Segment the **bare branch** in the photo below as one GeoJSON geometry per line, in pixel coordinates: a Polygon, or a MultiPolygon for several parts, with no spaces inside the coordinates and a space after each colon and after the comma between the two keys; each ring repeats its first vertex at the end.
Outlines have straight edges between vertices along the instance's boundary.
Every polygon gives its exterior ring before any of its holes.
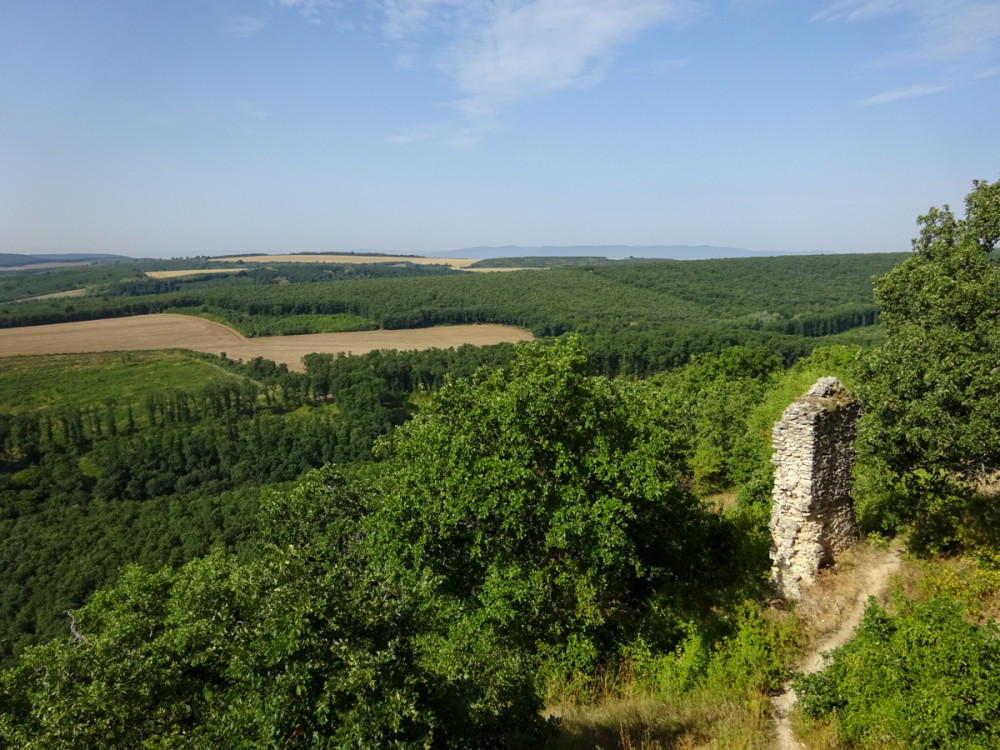
{"type": "Polygon", "coordinates": [[[89,643],[88,639],[81,633],[77,630],[75,617],[68,609],[64,612],[69,616],[70,620],[69,630],[74,639],[74,643],[89,643]]]}

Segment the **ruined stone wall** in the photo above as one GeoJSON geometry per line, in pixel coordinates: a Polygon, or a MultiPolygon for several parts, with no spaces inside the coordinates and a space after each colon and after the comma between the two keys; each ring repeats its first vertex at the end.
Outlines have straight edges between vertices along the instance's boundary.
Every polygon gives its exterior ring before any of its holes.
{"type": "Polygon", "coordinates": [[[802,586],[812,582],[818,569],[846,549],[857,537],[853,500],[850,495],[857,421],[860,415],[860,408],[835,377],[822,378],[805,394],[788,407],[773,431],[775,479],[770,527],[772,538],[772,581],[785,596],[792,598],[800,596],[802,586]]]}

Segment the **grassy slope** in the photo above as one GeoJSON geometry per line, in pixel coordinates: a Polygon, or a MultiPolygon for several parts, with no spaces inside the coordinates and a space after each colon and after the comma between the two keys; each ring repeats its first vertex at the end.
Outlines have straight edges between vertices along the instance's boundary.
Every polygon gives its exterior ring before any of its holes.
{"type": "Polygon", "coordinates": [[[66,354],[0,358],[0,410],[9,413],[24,413],[58,408],[64,406],[85,407],[99,405],[110,400],[122,402],[140,402],[145,396],[168,390],[193,390],[213,382],[239,380],[243,378],[200,358],[179,350],[66,354]]]}

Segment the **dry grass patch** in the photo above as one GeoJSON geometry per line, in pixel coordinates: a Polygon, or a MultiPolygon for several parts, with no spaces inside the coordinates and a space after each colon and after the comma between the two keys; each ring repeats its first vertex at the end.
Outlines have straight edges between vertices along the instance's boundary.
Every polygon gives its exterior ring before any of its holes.
{"type": "Polygon", "coordinates": [[[735,508],[737,503],[737,495],[735,491],[730,490],[709,495],[703,498],[705,505],[721,515],[735,508]]]}
{"type": "Polygon", "coordinates": [[[411,350],[458,347],[464,344],[483,345],[529,341],[533,338],[529,332],[510,326],[486,325],[439,326],[430,328],[370,331],[253,338],[248,340],[229,327],[200,317],[174,314],[159,314],[18,328],[0,329],[0,356],[140,350],[187,349],[247,360],[259,357],[286,364],[290,370],[303,371],[302,356],[313,352],[362,354],[379,349],[411,350]]]}
{"type": "Polygon", "coordinates": [[[187,270],[157,271],[149,271],[145,272],[148,277],[156,279],[162,279],[207,274],[227,274],[238,273],[241,269],[189,269],[187,270]]]}
{"type": "MultiPolygon", "coordinates": [[[[853,620],[867,601],[867,593],[874,590],[878,603],[884,607],[890,603],[895,578],[883,580],[872,580],[872,576],[887,560],[887,553],[896,559],[902,552],[902,541],[893,542],[889,548],[864,541],[854,545],[838,558],[835,565],[820,570],[815,583],[804,591],[802,599],[796,604],[796,612],[808,634],[807,653],[813,652],[820,647],[827,649],[835,647],[827,641],[831,635],[837,633],[847,621],[853,620]]],[[[898,576],[901,567],[890,566],[890,576],[898,576]]]]}
{"type": "Polygon", "coordinates": [[[504,267],[488,268],[482,267],[472,268],[464,267],[460,270],[483,273],[512,271],[541,270],[546,270],[545,268],[537,267],[504,267]]]}
{"type": "Polygon", "coordinates": [[[592,706],[561,702],[550,707],[549,713],[560,720],[559,738],[556,746],[562,750],[676,750],[765,750],[773,745],[766,700],[732,700],[707,691],[695,690],[680,697],[658,696],[647,693],[601,700],[592,706]]]}
{"type": "Polygon", "coordinates": [[[85,287],[80,289],[76,289],[28,297],[17,300],[18,302],[30,300],[38,300],[64,298],[78,297],[85,296],[88,291],[85,287]]]}
{"type": "Polygon", "coordinates": [[[978,625],[988,621],[1000,621],[1000,570],[979,565],[974,560],[963,557],[938,558],[916,561],[907,567],[899,582],[899,590],[908,600],[925,601],[936,596],[945,595],[963,602],[967,607],[969,619],[978,625]]]}

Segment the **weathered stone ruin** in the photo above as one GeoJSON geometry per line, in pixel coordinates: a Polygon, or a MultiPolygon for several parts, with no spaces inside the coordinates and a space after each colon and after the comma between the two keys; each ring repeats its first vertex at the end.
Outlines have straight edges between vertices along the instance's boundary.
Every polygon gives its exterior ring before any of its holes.
{"type": "Polygon", "coordinates": [[[831,564],[857,537],[853,499],[850,494],[857,421],[860,415],[860,407],[835,377],[823,377],[788,408],[773,429],[773,455],[771,461],[775,468],[772,514],[770,524],[772,539],[772,581],[787,598],[799,598],[803,585],[813,582],[820,567],[831,564]]]}

